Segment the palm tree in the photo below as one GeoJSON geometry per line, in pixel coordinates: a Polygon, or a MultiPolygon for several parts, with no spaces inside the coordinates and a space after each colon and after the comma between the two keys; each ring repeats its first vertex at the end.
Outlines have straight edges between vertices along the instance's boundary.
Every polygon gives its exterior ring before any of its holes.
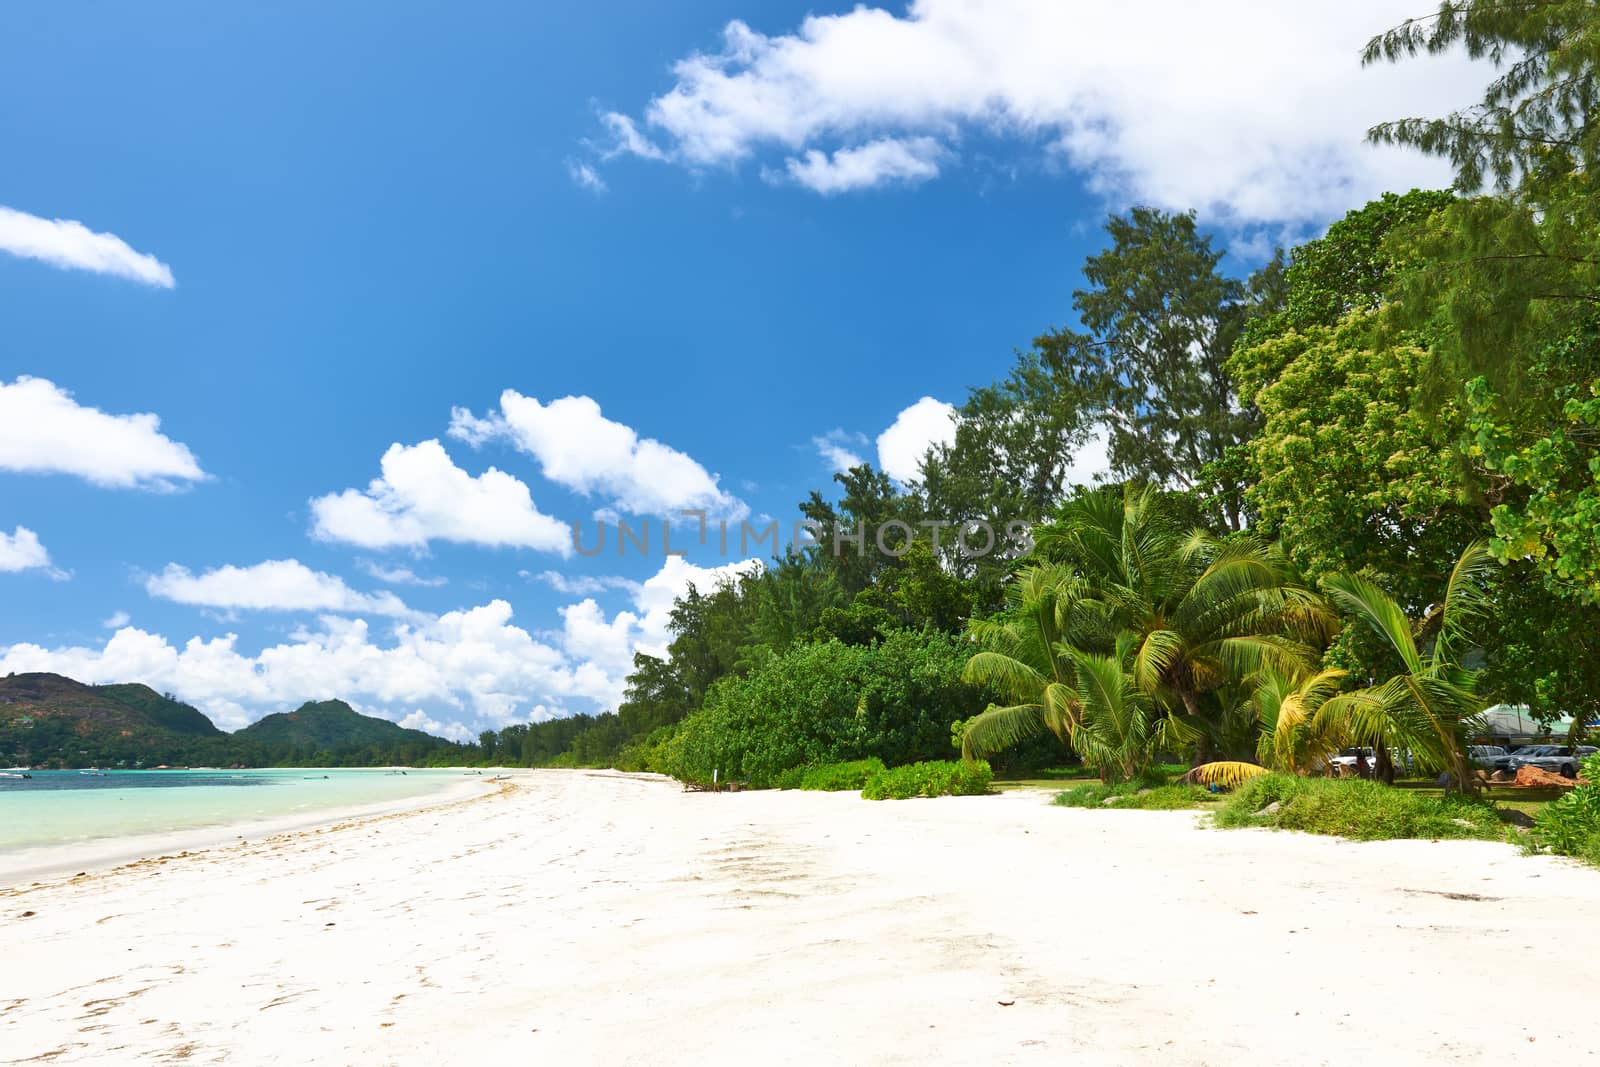
{"type": "Polygon", "coordinates": [[[1129,672],[1130,642],[1121,641],[1110,655],[1076,647],[1062,636],[1097,611],[1098,606],[1083,599],[1084,583],[1064,567],[1046,564],[1023,568],[1006,588],[1008,610],[996,619],[972,623],[972,639],[986,648],[971,657],[962,675],[965,681],[991,686],[1014,703],[988,709],[968,722],[962,734],[963,756],[968,759],[989,755],[1049,729],[1069,745],[1108,782],[1134,778],[1149,764],[1158,732],[1151,701],[1136,687],[1129,672]]]}
{"type": "Polygon", "coordinates": [[[1061,637],[1083,592],[1083,583],[1066,568],[1047,564],[1023,567],[1005,587],[1006,609],[994,619],[971,621],[970,638],[984,649],[971,657],[963,673],[963,681],[990,687],[1012,702],[1003,707],[992,707],[969,722],[963,734],[963,754],[967,758],[994,753],[1048,730],[1067,742],[1081,706],[1076,689],[1076,668],[1061,637]]]}
{"type": "Polygon", "coordinates": [[[1329,765],[1329,757],[1341,747],[1345,739],[1335,731],[1333,720],[1317,721],[1317,711],[1336,694],[1346,671],[1333,668],[1319,671],[1304,671],[1297,675],[1269,669],[1258,675],[1252,701],[1256,710],[1259,731],[1256,755],[1260,764],[1286,773],[1304,775],[1326,769],[1329,765]]]}
{"type": "Polygon", "coordinates": [[[1380,775],[1393,782],[1390,745],[1410,750],[1423,770],[1448,772],[1461,790],[1473,789],[1475,781],[1466,754],[1466,741],[1485,702],[1474,692],[1475,676],[1460,665],[1459,656],[1469,626],[1482,614],[1485,598],[1482,580],[1495,564],[1481,541],[1468,547],[1454,566],[1442,601],[1414,623],[1394,599],[1363,576],[1337,576],[1325,582],[1330,597],[1343,609],[1368,624],[1397,654],[1403,670],[1383,683],[1328,699],[1314,716],[1318,728],[1338,732],[1377,748],[1380,775]]]}
{"type": "Polygon", "coordinates": [[[1130,634],[1133,682],[1195,745],[1195,763],[1205,763],[1216,749],[1238,747],[1220,691],[1265,667],[1296,675],[1315,659],[1314,647],[1330,637],[1334,622],[1322,599],[1299,582],[1282,553],[1246,534],[1223,541],[1201,530],[1186,532],[1174,521],[1165,494],[1156,489],[1127,487],[1119,501],[1112,493],[1087,493],[1064,507],[1061,519],[1035,537],[1039,553],[1079,568],[1085,588],[1079,598],[1082,608],[1074,629],[1078,644],[1104,649],[1130,634]]]}

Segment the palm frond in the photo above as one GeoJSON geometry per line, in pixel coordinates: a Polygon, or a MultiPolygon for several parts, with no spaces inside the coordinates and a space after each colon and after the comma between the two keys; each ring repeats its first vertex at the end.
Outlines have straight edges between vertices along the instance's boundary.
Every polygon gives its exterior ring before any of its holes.
{"type": "Polygon", "coordinates": [[[1233,761],[1217,761],[1198,766],[1190,770],[1185,776],[1186,780],[1202,785],[1218,785],[1231,790],[1254,778],[1271,773],[1268,768],[1252,763],[1233,761]]]}
{"type": "Polygon", "coordinates": [[[984,758],[1039,735],[1047,730],[1040,704],[1020,704],[1006,707],[991,707],[968,721],[962,736],[962,753],[964,759],[984,758]]]}
{"type": "Polygon", "coordinates": [[[1410,622],[1395,600],[1369,580],[1358,575],[1340,575],[1327,578],[1325,584],[1330,596],[1340,607],[1364,621],[1394,649],[1409,672],[1420,673],[1425,669],[1413,636],[1410,622]]]}

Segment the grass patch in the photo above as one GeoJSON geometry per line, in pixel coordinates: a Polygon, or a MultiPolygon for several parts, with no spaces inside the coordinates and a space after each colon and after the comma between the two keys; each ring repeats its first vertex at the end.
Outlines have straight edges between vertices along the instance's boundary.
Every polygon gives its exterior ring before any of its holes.
{"type": "Polygon", "coordinates": [[[986,761],[933,761],[916,763],[879,771],[868,780],[862,790],[862,796],[868,800],[903,799],[949,795],[980,795],[988,793],[992,777],[991,768],[986,761]]]}
{"type": "Polygon", "coordinates": [[[1148,810],[1179,810],[1199,808],[1215,803],[1219,798],[1198,786],[1177,784],[1147,785],[1136,782],[1111,785],[1096,782],[1081,785],[1057,794],[1053,804],[1066,807],[1148,810]]]}
{"type": "Polygon", "coordinates": [[[1472,839],[1505,840],[1507,831],[1491,802],[1430,794],[1420,789],[1400,789],[1361,779],[1332,779],[1269,775],[1250,780],[1229,796],[1216,814],[1217,824],[1224,827],[1269,827],[1344,837],[1357,840],[1404,839],[1472,839]],[[1265,811],[1276,803],[1277,811],[1265,811]]]}
{"type": "Polygon", "coordinates": [[[805,768],[798,777],[798,789],[816,791],[857,791],[862,789],[872,777],[886,769],[882,760],[873,757],[863,760],[826,764],[805,768]]]}

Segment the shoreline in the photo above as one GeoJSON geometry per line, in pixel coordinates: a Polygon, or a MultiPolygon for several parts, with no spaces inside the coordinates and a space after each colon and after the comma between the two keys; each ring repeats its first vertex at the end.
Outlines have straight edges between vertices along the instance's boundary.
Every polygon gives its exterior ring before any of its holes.
{"type": "Polygon", "coordinates": [[[36,846],[0,853],[0,896],[39,887],[83,874],[91,876],[156,859],[204,853],[257,840],[327,828],[346,822],[359,822],[442,807],[483,796],[495,795],[496,790],[476,790],[490,781],[490,777],[464,776],[462,781],[442,785],[435,791],[401,799],[337,806],[310,812],[172,830],[36,846]]]}

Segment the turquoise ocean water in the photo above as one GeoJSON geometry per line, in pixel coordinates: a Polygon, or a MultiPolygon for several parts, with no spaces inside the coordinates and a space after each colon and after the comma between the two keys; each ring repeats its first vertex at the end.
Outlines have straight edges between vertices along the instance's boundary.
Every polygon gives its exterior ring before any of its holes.
{"type": "Polygon", "coordinates": [[[380,769],[318,769],[143,771],[108,771],[96,776],[75,771],[30,771],[31,779],[0,778],[0,853],[21,849],[305,816],[312,820],[322,811],[403,801],[445,789],[464,780],[461,770],[408,770],[403,774],[380,769]]]}

